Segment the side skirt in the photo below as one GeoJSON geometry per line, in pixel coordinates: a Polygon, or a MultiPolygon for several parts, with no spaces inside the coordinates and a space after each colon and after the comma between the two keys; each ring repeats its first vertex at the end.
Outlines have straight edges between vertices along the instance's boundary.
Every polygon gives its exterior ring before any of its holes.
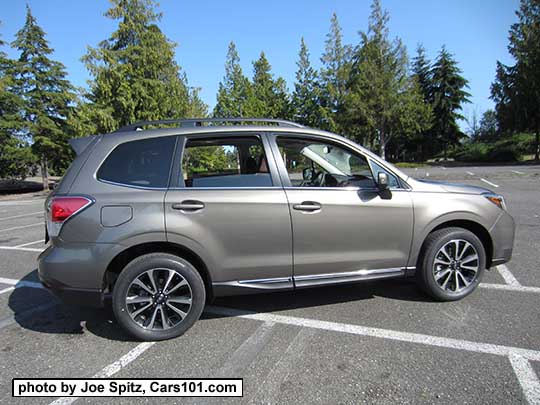
{"type": "Polygon", "coordinates": [[[359,270],[349,272],[307,275],[290,277],[230,281],[213,283],[213,288],[215,296],[220,296],[239,295],[292,290],[296,288],[305,288],[358,282],[391,278],[399,278],[408,275],[414,268],[389,268],[387,269],[359,270]]]}

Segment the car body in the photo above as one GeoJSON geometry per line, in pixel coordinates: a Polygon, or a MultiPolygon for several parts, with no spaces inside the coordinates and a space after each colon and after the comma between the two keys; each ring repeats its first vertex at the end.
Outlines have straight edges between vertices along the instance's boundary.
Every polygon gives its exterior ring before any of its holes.
{"type": "MultiPolygon", "coordinates": [[[[366,149],[339,135],[277,120],[246,125],[205,125],[209,120],[181,121],[182,127],[140,130],[136,124],[114,133],[77,139],[72,143],[78,155],[60,183],[46,200],[48,247],[39,257],[39,275],[44,285],[68,302],[99,307],[114,293],[115,286],[128,264],[145,255],[161,253],[180,258],[200,275],[207,299],[218,296],[276,291],[377,279],[418,276],[429,236],[441,230],[462,230],[475,236],[475,242],[466,237],[450,239],[456,246],[456,260],[460,249],[474,249],[466,253],[477,253],[475,278],[459,277],[455,268],[445,268],[448,286],[455,282],[456,294],[446,290],[435,294],[437,299],[457,299],[471,292],[480,280],[483,269],[507,262],[511,258],[514,238],[514,221],[505,208],[503,198],[483,188],[413,179],[366,149]],[[457,294],[460,285],[467,291],[457,294]]],[[[162,337],[134,333],[139,337],[153,339],[162,337]]]]}

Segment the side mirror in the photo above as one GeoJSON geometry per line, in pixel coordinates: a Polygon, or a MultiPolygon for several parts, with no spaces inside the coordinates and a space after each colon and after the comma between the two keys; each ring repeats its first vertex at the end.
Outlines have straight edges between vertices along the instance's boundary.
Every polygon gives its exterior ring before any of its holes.
{"type": "Polygon", "coordinates": [[[387,173],[383,172],[378,172],[377,177],[377,185],[380,191],[383,191],[388,189],[388,177],[387,173]]]}

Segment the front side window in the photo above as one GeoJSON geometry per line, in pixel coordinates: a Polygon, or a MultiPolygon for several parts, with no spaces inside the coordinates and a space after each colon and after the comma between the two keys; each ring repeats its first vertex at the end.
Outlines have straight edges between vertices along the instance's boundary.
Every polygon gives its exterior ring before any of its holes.
{"type": "Polygon", "coordinates": [[[166,188],[168,184],[169,173],[176,140],[174,136],[167,137],[151,138],[127,142],[119,145],[110,153],[97,172],[97,179],[125,185],[150,188],[166,188]]]}
{"type": "Polygon", "coordinates": [[[365,157],[341,146],[313,139],[282,138],[278,137],[277,143],[287,170],[292,187],[348,187],[371,188],[375,185],[369,165],[365,157]]]}
{"type": "Polygon", "coordinates": [[[185,187],[199,188],[212,187],[226,188],[251,187],[272,187],[272,182],[263,146],[259,137],[253,136],[241,136],[228,138],[192,138],[187,141],[184,151],[182,163],[182,173],[185,187]]]}
{"type": "Polygon", "coordinates": [[[400,184],[397,178],[397,177],[381,166],[373,160],[371,160],[372,168],[375,178],[378,178],[378,173],[381,172],[386,173],[388,178],[388,187],[391,188],[399,188],[400,184]]]}

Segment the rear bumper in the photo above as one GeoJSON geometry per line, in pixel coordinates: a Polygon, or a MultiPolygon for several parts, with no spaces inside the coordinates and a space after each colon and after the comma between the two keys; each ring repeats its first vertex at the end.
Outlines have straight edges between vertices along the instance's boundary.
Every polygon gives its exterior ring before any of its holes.
{"type": "Polygon", "coordinates": [[[513,251],[515,232],[515,223],[513,217],[506,212],[503,212],[493,226],[490,231],[493,244],[493,252],[491,266],[499,265],[510,261],[513,251]]]}
{"type": "Polygon", "coordinates": [[[74,288],[60,285],[58,281],[52,281],[45,278],[39,273],[40,280],[44,287],[67,304],[80,306],[100,308],[104,306],[104,296],[101,290],[74,288]]]}
{"type": "Polygon", "coordinates": [[[112,259],[120,249],[120,245],[104,244],[64,244],[57,246],[50,246],[38,256],[38,272],[40,280],[44,286],[63,301],[69,304],[83,306],[100,307],[104,306],[104,275],[108,265],[112,259]]]}

